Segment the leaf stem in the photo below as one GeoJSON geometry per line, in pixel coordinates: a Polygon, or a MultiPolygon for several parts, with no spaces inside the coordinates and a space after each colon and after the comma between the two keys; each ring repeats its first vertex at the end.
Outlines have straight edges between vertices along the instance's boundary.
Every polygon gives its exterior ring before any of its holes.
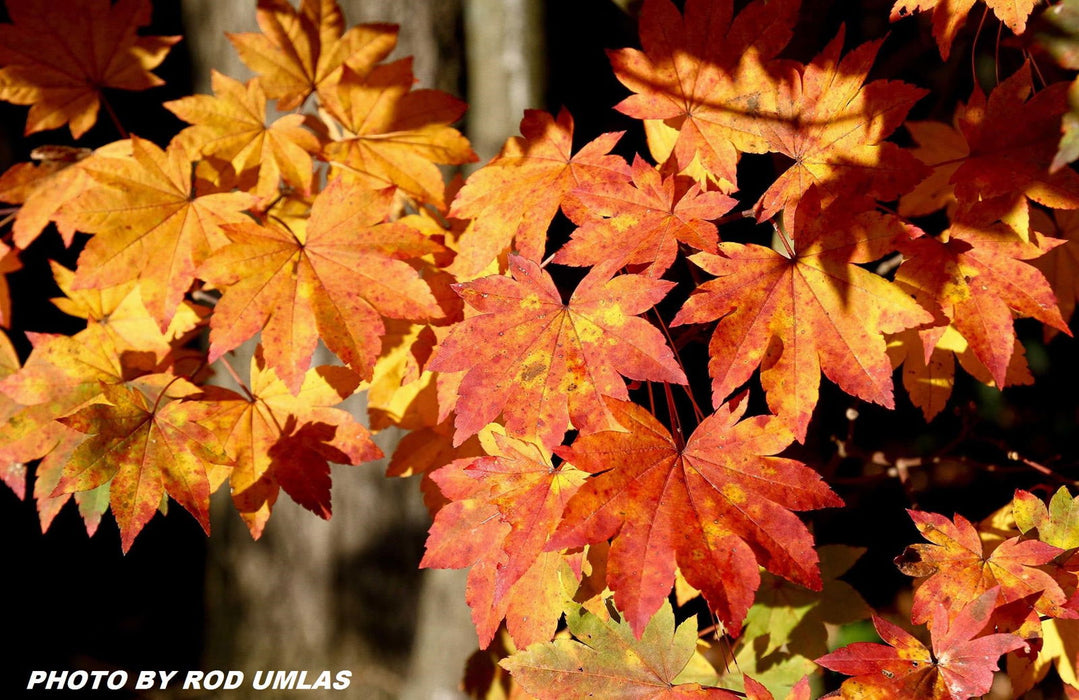
{"type": "Polygon", "coordinates": [[[222,355],[218,360],[225,368],[227,372],[233,380],[247,396],[250,401],[253,402],[257,400],[253,393],[241,379],[238,374],[227,359],[226,355],[222,355]]]}
{"type": "Polygon", "coordinates": [[[125,129],[105,94],[102,92],[100,95],[100,101],[109,117],[123,140],[131,138],[129,132],[125,129]]]}

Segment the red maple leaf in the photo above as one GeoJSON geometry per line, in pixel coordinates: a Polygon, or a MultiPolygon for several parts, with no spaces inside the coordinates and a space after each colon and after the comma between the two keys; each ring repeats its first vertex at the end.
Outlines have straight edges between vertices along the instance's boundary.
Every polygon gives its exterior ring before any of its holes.
{"type": "Polygon", "coordinates": [[[647,265],[646,275],[660,277],[676,259],[680,242],[702,251],[714,252],[718,239],[716,227],[710,220],[719,218],[736,204],[735,200],[718,192],[704,191],[696,184],[686,185],[688,178],[664,177],[638,155],[632,165],[632,182],[615,180],[600,188],[583,187],[572,191],[571,195],[578,203],[570,212],[578,226],[569,242],[552,258],[555,263],[585,267],[612,259],[619,264],[647,265]]]}
{"type": "Polygon", "coordinates": [[[927,700],[963,700],[989,692],[999,655],[1028,646],[1017,634],[1001,633],[978,636],[986,627],[994,610],[998,589],[992,588],[974,599],[953,615],[943,605],[934,608],[931,626],[932,652],[905,630],[877,616],[873,617],[875,628],[886,644],[863,642],[852,643],[815,661],[821,666],[854,677],[843,683],[843,696],[865,700],[890,700],[894,698],[917,698],[927,700]]]}
{"type": "MultiPolygon", "coordinates": [[[[555,469],[549,455],[534,445],[495,433],[493,451],[498,454],[473,460],[458,460],[430,474],[450,503],[442,507],[435,516],[421,567],[459,568],[470,565],[466,595],[481,644],[485,649],[492,640],[503,617],[511,636],[519,648],[551,639],[563,610],[565,582],[559,576],[569,575],[561,552],[544,550],[567,502],[583,482],[585,474],[567,465],[555,469]]],[[[572,584],[580,574],[578,565],[572,584]]]]}
{"type": "Polygon", "coordinates": [[[841,58],[844,35],[843,29],[813,61],[781,84],[776,120],[764,123],[761,128],[771,150],[788,156],[795,161],[766,191],[755,206],[758,219],[764,220],[797,201],[813,186],[817,187],[826,203],[839,196],[866,195],[888,201],[914,187],[928,170],[910,152],[883,140],[901,125],[910,109],[927,91],[902,82],[879,80],[864,84],[883,40],[866,43],[841,58]]]}
{"type": "Polygon", "coordinates": [[[508,432],[518,436],[538,436],[549,448],[560,444],[569,425],[590,433],[610,425],[602,396],[628,397],[624,378],[685,384],[687,380],[659,330],[635,315],[646,312],[666,295],[673,283],[637,275],[612,276],[616,268],[609,263],[595,267],[580,283],[567,305],[549,275],[535,263],[519,256],[510,256],[511,277],[492,276],[454,286],[468,305],[480,312],[455,325],[427,367],[440,372],[466,371],[458,393],[455,443],[459,443],[503,414],[508,432]],[[484,348],[482,356],[477,356],[477,344],[484,348]]]}
{"type": "Polygon", "coordinates": [[[798,14],[799,0],[759,1],[749,4],[735,18],[732,0],[689,0],[682,16],[670,0],[648,0],[643,6],[639,22],[642,51],[627,49],[609,52],[613,70],[620,81],[635,93],[615,107],[619,111],[642,120],[662,120],[666,126],[679,130],[672,150],[662,148],[650,137],[651,152],[660,160],[659,152],[666,150],[674,162],[676,172],[683,172],[697,162],[712,179],[734,185],[739,153],[765,153],[769,148],[760,126],[774,115],[779,91],[769,62],[788,44],[798,14]]]}
{"type": "Polygon", "coordinates": [[[1050,562],[1064,550],[1036,540],[1021,540],[1015,537],[1000,542],[991,552],[987,551],[975,527],[958,513],[952,521],[939,514],[907,510],[921,534],[931,543],[910,545],[896,560],[897,566],[907,575],[927,578],[916,588],[911,614],[912,620],[919,624],[928,620],[938,605],[952,611],[960,609],[991,588],[999,588],[1002,602],[1010,602],[1040,593],[1034,606],[1039,612],[1058,616],[1064,613],[1065,593],[1051,575],[1037,568],[1050,562]]]}
{"type": "Polygon", "coordinates": [[[573,120],[568,111],[562,110],[555,121],[547,112],[527,110],[520,126],[522,136],[509,139],[498,156],[470,176],[453,201],[449,213],[451,217],[472,220],[460,238],[460,252],[450,270],[462,277],[475,275],[514,242],[519,255],[538,262],[543,256],[548,226],[573,189],[598,183],[625,180],[629,167],[621,157],[608,154],[623,134],[619,133],[603,134],[572,154],[573,120]]]}
{"type": "Polygon", "coordinates": [[[892,368],[887,355],[884,335],[930,322],[933,317],[895,284],[858,266],[892,251],[893,241],[907,235],[899,220],[876,213],[865,213],[852,220],[842,203],[835,203],[820,212],[812,195],[802,200],[797,210],[792,254],[788,256],[766,247],[725,242],[719,245],[719,254],[697,253],[690,260],[718,278],[700,285],[671,324],[719,322],[711,340],[709,370],[712,377],[713,403],[717,404],[748,380],[758,365],[762,366],[761,380],[773,411],[792,426],[798,440],[803,440],[819,393],[820,370],[849,394],[889,407],[893,406],[892,368]]]}
{"type": "Polygon", "coordinates": [[[688,582],[700,590],[717,616],[730,630],[739,628],[760,581],[758,565],[804,586],[819,590],[822,585],[812,538],[804,524],[791,512],[843,505],[816,472],[799,462],[773,456],[789,445],[793,436],[774,416],[755,416],[739,421],[746,407],[723,406],[699,424],[683,448],[651,414],[635,404],[608,399],[608,407],[622,429],[578,437],[571,447],[556,450],[561,457],[593,475],[570,501],[549,547],[573,547],[613,538],[607,568],[607,582],[635,632],[638,636],[669,593],[675,579],[676,562],[688,582]]]}

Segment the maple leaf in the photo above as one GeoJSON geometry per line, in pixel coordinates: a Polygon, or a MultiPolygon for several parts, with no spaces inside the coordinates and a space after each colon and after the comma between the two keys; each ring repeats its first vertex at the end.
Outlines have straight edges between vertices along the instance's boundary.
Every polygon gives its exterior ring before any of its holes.
{"type": "Polygon", "coordinates": [[[60,12],[35,0],[7,0],[5,7],[13,23],[0,25],[0,96],[0,100],[30,106],[24,134],[69,125],[72,136],[79,139],[96,121],[104,87],[138,91],[165,84],[149,71],[159,65],[179,36],[138,36],[135,31],[151,21],[151,3],[147,0],[70,0],[60,12]]]}
{"type": "MultiPolygon", "coordinates": [[[[775,700],[773,695],[768,690],[765,685],[752,678],[747,675],[744,679],[745,692],[747,700],[775,700]]],[[[786,700],[810,700],[810,689],[809,678],[807,675],[797,682],[791,689],[790,693],[786,696],[786,700]]]]}
{"type": "MultiPolygon", "coordinates": [[[[122,549],[126,554],[137,535],[158,509],[166,493],[188,510],[209,534],[209,504],[210,488],[206,473],[209,464],[229,464],[212,432],[198,422],[197,402],[151,400],[140,390],[120,385],[102,385],[102,392],[108,403],[95,403],[61,419],[64,424],[88,435],[72,454],[52,495],[94,489],[108,482],[110,492],[110,506],[120,528],[122,549]]],[[[191,386],[190,393],[196,393],[198,388],[191,386]]]]}
{"type": "Polygon", "coordinates": [[[1062,486],[1053,495],[1047,507],[1043,500],[1031,493],[1023,490],[1017,490],[1014,495],[1012,507],[1017,527],[1026,535],[1034,531],[1038,540],[1066,551],[1079,546],[1079,499],[1073,499],[1067,488],[1062,486]]]}
{"type": "Polygon", "coordinates": [[[585,474],[567,465],[553,468],[549,453],[535,445],[495,433],[486,446],[491,455],[472,460],[458,460],[430,474],[450,502],[439,510],[432,525],[421,567],[471,567],[466,595],[482,648],[489,646],[504,616],[512,641],[521,648],[552,638],[567,595],[562,591],[568,582],[575,586],[580,573],[571,574],[561,553],[543,550],[568,501],[584,480],[585,474]]]}
{"type": "Polygon", "coordinates": [[[244,397],[230,392],[212,395],[213,403],[207,410],[205,424],[216,432],[234,467],[228,475],[233,502],[255,540],[261,536],[281,489],[299,504],[325,519],[331,516],[330,488],[330,462],[356,465],[381,458],[383,454],[371,440],[369,432],[346,411],[333,407],[352,394],[360,382],[355,374],[342,367],[325,366],[308,369],[298,392],[295,396],[266,364],[260,346],[253,355],[250,368],[250,388],[244,397]]]}
{"type": "MultiPolygon", "coordinates": [[[[56,220],[57,227],[65,244],[70,247],[76,231],[68,222],[56,215],[66,200],[73,199],[94,181],[78,165],[93,153],[88,149],[51,146],[38,148],[31,152],[31,157],[35,162],[16,163],[0,177],[0,201],[21,205],[15,215],[12,231],[12,242],[17,248],[25,249],[39,236],[51,220],[56,220]]],[[[125,151],[130,155],[130,141],[121,141],[103,147],[96,152],[125,151]]]]}
{"type": "MultiPolygon", "coordinates": [[[[908,127],[922,145],[917,152],[920,159],[933,167],[932,185],[923,183],[916,192],[936,191],[934,198],[937,206],[947,204],[953,195],[960,205],[968,208],[993,198],[1027,198],[1054,209],[1079,209],[1079,175],[1067,167],[1050,173],[1050,166],[1056,151],[1061,117],[1067,111],[1066,84],[1058,82],[1032,94],[1031,70],[1028,62],[996,87],[987,97],[977,85],[967,103],[956,108],[955,128],[942,124],[916,123],[908,127]]],[[[903,212],[918,215],[932,211],[928,206],[913,206],[908,199],[903,212]]],[[[1027,234],[1024,226],[1017,226],[1021,235],[1027,234]]]]}
{"type": "Polygon", "coordinates": [[[678,255],[678,243],[682,242],[698,250],[714,252],[718,239],[717,227],[708,220],[719,218],[736,204],[735,200],[717,192],[703,192],[696,183],[687,188],[674,177],[662,178],[657,170],[637,155],[631,167],[632,182],[613,181],[602,188],[573,190],[570,194],[580,205],[572,208],[578,227],[569,242],[552,258],[555,263],[578,266],[590,266],[611,259],[621,266],[628,264],[648,264],[646,275],[659,278],[670,266],[678,255]],[[587,216],[581,216],[581,208],[587,211],[587,216]]]}
{"type": "Polygon", "coordinates": [[[669,603],[664,602],[638,639],[626,621],[602,620],[578,605],[566,612],[567,626],[575,639],[557,639],[548,643],[534,645],[499,662],[527,692],[542,700],[590,696],[610,698],[712,698],[735,700],[738,696],[728,691],[704,687],[696,683],[679,683],[678,676],[689,663],[695,649],[697,633],[695,620],[691,617],[676,627],[673,611],[669,603]]]}
{"type": "Polygon", "coordinates": [[[197,95],[166,102],[164,106],[183,120],[194,125],[181,132],[178,138],[191,145],[191,151],[207,157],[219,158],[231,163],[237,173],[257,168],[258,179],[253,192],[265,201],[277,197],[280,180],[308,193],[312,187],[313,162],[310,154],[319,151],[320,144],[315,134],[302,126],[308,118],[299,114],[283,115],[270,125],[266,125],[266,95],[259,80],[255,78],[245,84],[212,70],[211,81],[215,96],[197,95]]]}
{"type": "Polygon", "coordinates": [[[65,204],[60,213],[69,217],[80,231],[95,234],[80,255],[73,288],[108,287],[138,279],[143,302],[162,330],[166,329],[174,313],[195,277],[196,267],[227,240],[220,228],[225,223],[247,220],[242,212],[256,201],[251,194],[234,192],[199,195],[193,191],[190,154],[175,140],[165,152],[149,141],[131,136],[132,158],[93,157],[80,165],[98,184],[65,204]]]}
{"type": "Polygon", "coordinates": [[[838,34],[812,62],[780,86],[776,121],[762,124],[761,129],[770,150],[789,156],[795,161],[766,191],[754,207],[759,221],[767,219],[801,198],[811,186],[816,185],[826,203],[838,196],[866,195],[885,200],[893,199],[915,186],[928,171],[911,153],[884,139],[901,125],[911,107],[929,91],[898,81],[874,81],[863,85],[883,40],[865,43],[840,59],[845,31],[841,28],[838,34]]]}
{"type": "MultiPolygon", "coordinates": [[[[0,428],[0,459],[23,463],[42,458],[35,472],[34,494],[42,530],[46,531],[59,511],[72,497],[70,493],[54,494],[55,489],[74,451],[84,439],[84,435],[58,421],[84,407],[104,400],[104,385],[119,385],[168,366],[172,359],[155,353],[133,352],[117,335],[101,324],[92,323],[74,336],[29,334],[33,349],[24,366],[0,382],[0,393],[16,403],[7,413],[0,428]]],[[[106,484],[94,489],[74,493],[89,536],[94,533],[109,502],[109,488],[106,484]]]]}
{"type": "Polygon", "coordinates": [[[659,330],[638,316],[659,302],[674,284],[638,275],[612,276],[616,268],[610,264],[595,266],[577,287],[568,303],[564,303],[549,274],[535,263],[522,257],[510,256],[511,277],[491,276],[454,286],[468,305],[480,312],[455,325],[427,366],[430,370],[444,372],[467,371],[461,382],[457,404],[455,445],[504,414],[506,430],[518,437],[538,437],[548,448],[560,444],[569,425],[583,432],[592,432],[608,427],[608,413],[602,397],[628,398],[623,378],[684,384],[688,382],[659,330]],[[475,350],[477,343],[484,343],[485,355],[479,362],[475,350]]]}
{"type": "Polygon", "coordinates": [[[436,163],[457,165],[478,160],[465,137],[449,125],[459,120],[466,110],[465,103],[449,94],[438,90],[410,90],[413,84],[412,61],[408,58],[375,68],[363,78],[346,67],[334,90],[323,97],[324,110],[340,123],[344,132],[325,146],[324,156],[332,166],[331,177],[341,176],[373,189],[393,185],[422,202],[428,202],[444,210],[444,181],[436,163]]]}
{"type": "Polygon", "coordinates": [[[668,150],[678,172],[685,172],[697,163],[710,179],[729,188],[735,183],[739,153],[765,153],[769,147],[761,132],[762,121],[774,118],[779,90],[770,62],[789,42],[800,4],[798,0],[750,3],[734,18],[732,0],[689,0],[682,15],[669,0],[647,0],[642,7],[639,22],[642,51],[627,49],[608,52],[616,77],[635,94],[618,104],[615,108],[632,117],[647,120],[663,120],[664,125],[679,131],[671,149],[660,147],[652,131],[648,132],[650,149],[660,162],[659,152],[668,150]]]}
{"type": "MultiPolygon", "coordinates": [[[[986,385],[996,386],[992,373],[974,353],[966,339],[951,325],[923,330],[909,330],[892,337],[889,342],[888,351],[894,366],[903,365],[903,383],[913,404],[921,409],[926,420],[931,421],[946,405],[955,383],[955,360],[969,374],[986,385]]],[[[1017,337],[1005,373],[1005,386],[1028,385],[1034,382],[1026,361],[1025,349],[1017,337]]]]}
{"type": "Polygon", "coordinates": [[[10,292],[6,277],[8,273],[16,271],[22,268],[18,250],[0,241],[0,327],[7,328],[11,325],[11,303],[10,292]]]}
{"type": "Polygon", "coordinates": [[[390,190],[372,191],[338,180],[330,184],[315,200],[306,230],[290,231],[276,225],[234,224],[224,229],[232,242],[213,255],[199,268],[199,276],[223,290],[211,321],[209,362],[214,361],[261,330],[266,362],[293,392],[298,390],[319,338],[353,370],[368,379],[379,351],[384,326],[381,317],[420,319],[441,316],[441,312],[426,283],[405,260],[440,248],[415,230],[399,223],[383,223],[393,194],[390,190]]]}
{"type": "Polygon", "coordinates": [[[865,550],[841,545],[826,545],[818,547],[822,585],[821,591],[811,591],[766,572],[761,573],[761,583],[752,606],[747,613],[741,636],[748,644],[751,640],[755,656],[767,658],[778,652],[789,652],[812,659],[827,652],[827,635],[825,624],[842,625],[869,618],[871,610],[856,590],[838,578],[851,568],[865,550]]]}
{"type": "Polygon", "coordinates": [[[1034,606],[1040,613],[1059,615],[1066,596],[1058,583],[1047,573],[1037,568],[1053,560],[1063,550],[1036,540],[1020,540],[1017,536],[1000,542],[990,553],[986,551],[976,529],[968,520],[957,514],[952,521],[939,514],[907,510],[917,528],[930,543],[910,545],[895,561],[902,573],[917,577],[927,577],[915,591],[910,619],[918,625],[932,617],[935,606],[940,605],[951,611],[960,610],[991,588],[999,587],[1002,602],[1010,602],[1040,593],[1034,606]]]}
{"type": "Polygon", "coordinates": [[[697,427],[683,448],[653,416],[634,404],[608,399],[606,404],[622,429],[577,437],[572,446],[556,452],[577,467],[594,474],[570,501],[549,547],[572,547],[613,538],[607,568],[607,581],[634,632],[639,634],[671,590],[676,562],[688,582],[701,591],[715,614],[730,629],[739,629],[760,580],[758,566],[818,591],[822,584],[809,530],[791,511],[843,505],[813,470],[794,460],[772,457],[790,444],[793,435],[773,416],[757,416],[738,421],[745,409],[723,405],[697,427]],[[729,572],[723,577],[714,576],[716,570],[729,572]]]}
{"type": "MultiPolygon", "coordinates": [[[[25,466],[20,460],[0,458],[0,481],[8,485],[21,501],[25,497],[26,485],[26,471],[25,466]]],[[[16,351],[6,333],[0,332],[0,379],[8,377],[18,371],[20,364],[16,351]]],[[[21,407],[18,403],[0,392],[0,424],[4,423],[17,413],[21,407]]]]}
{"type": "Polygon", "coordinates": [[[277,107],[279,111],[288,111],[300,106],[312,93],[318,92],[320,97],[340,79],[341,69],[346,66],[362,75],[391,53],[396,45],[398,26],[391,24],[367,24],[354,26],[345,31],[343,15],[335,0],[303,0],[298,10],[286,0],[259,0],[256,18],[263,33],[226,33],[242,61],[260,77],[268,97],[278,100],[277,107]]]}
{"type": "MultiPolygon", "coordinates": [[[[897,0],[892,9],[890,18],[893,22],[913,12],[924,11],[932,11],[933,34],[936,39],[942,59],[947,61],[954,40],[976,0],[897,0]]],[[[1026,22],[1038,0],[984,0],[986,5],[993,10],[994,14],[1016,35],[1023,34],[1026,28],[1026,22]]]]}
{"type": "Polygon", "coordinates": [[[69,315],[86,319],[92,325],[99,325],[112,337],[116,347],[122,350],[151,351],[161,361],[173,350],[173,343],[181,344],[185,337],[200,324],[207,310],[183,301],[163,333],[142,303],[138,285],[134,281],[103,289],[72,289],[76,273],[55,262],[50,261],[54,279],[65,296],[52,299],[53,304],[69,315]]]}
{"type": "Polygon", "coordinates": [[[963,337],[976,358],[988,369],[994,383],[999,387],[1007,385],[1008,370],[1016,345],[1014,317],[1033,317],[1066,333],[1070,332],[1061,316],[1050,286],[1039,270],[1025,262],[1043,254],[1062,241],[1043,237],[1035,241],[1024,242],[1006,224],[987,224],[975,219],[969,222],[957,220],[940,238],[924,237],[902,242],[900,248],[906,258],[896,273],[896,282],[929,308],[937,307],[942,315],[963,337]]]}
{"type": "Polygon", "coordinates": [[[1079,660],[1079,619],[1050,619],[1042,621],[1041,647],[1036,655],[1010,654],[1007,658],[1007,671],[1016,697],[1030,690],[1047,675],[1050,669],[1055,669],[1064,685],[1065,697],[1073,698],[1075,689],[1079,689],[1079,676],[1076,665],[1079,660]]]}
{"type": "Polygon", "coordinates": [[[924,698],[928,700],[963,700],[988,693],[999,655],[1028,646],[1015,634],[997,633],[977,637],[986,627],[995,606],[998,589],[992,588],[979,595],[953,614],[940,604],[934,609],[931,626],[932,652],[916,638],[901,628],[874,615],[874,626],[886,644],[857,642],[817,659],[817,663],[829,669],[854,677],[844,682],[841,690],[844,698],[858,698],[864,700],[888,700],[892,698],[924,698]]]}
{"type": "Polygon", "coordinates": [[[951,179],[957,169],[970,154],[969,146],[958,127],[934,121],[907,121],[904,126],[917,145],[912,151],[913,155],[932,170],[929,174],[909,192],[900,197],[898,211],[903,216],[910,217],[925,216],[947,206],[950,215],[957,202],[951,179]]]}
{"type": "Polygon", "coordinates": [[[789,257],[762,246],[719,243],[719,254],[697,253],[689,259],[718,278],[698,286],[671,325],[720,320],[711,339],[709,369],[715,406],[747,380],[758,365],[762,365],[761,380],[773,411],[793,427],[797,440],[803,440],[818,394],[821,371],[847,393],[891,408],[893,404],[892,372],[883,335],[930,322],[932,317],[895,284],[856,265],[879,258],[890,250],[897,237],[907,237],[903,225],[895,218],[867,211],[851,221],[842,203],[834,203],[820,212],[812,194],[800,203],[795,220],[794,255],[789,257]]]}
{"type": "MultiPolygon", "coordinates": [[[[1051,286],[1060,309],[1062,319],[1068,321],[1072,318],[1079,295],[1079,273],[1079,212],[1071,211],[1054,211],[1051,219],[1038,209],[1031,213],[1031,225],[1040,233],[1045,233],[1065,241],[1034,260],[1032,264],[1041,271],[1051,286]]],[[[1045,338],[1048,342],[1056,333],[1058,329],[1047,325],[1045,329],[1045,338]]]]}
{"type": "Polygon", "coordinates": [[[576,154],[572,154],[573,120],[568,111],[561,110],[556,120],[544,111],[526,110],[520,126],[522,136],[509,138],[497,156],[470,176],[451,204],[449,216],[472,220],[459,239],[459,255],[449,270],[461,278],[476,274],[514,242],[519,255],[538,262],[543,256],[548,225],[574,189],[598,188],[611,181],[625,181],[630,168],[621,157],[609,154],[623,132],[603,134],[580,149],[576,154]]]}

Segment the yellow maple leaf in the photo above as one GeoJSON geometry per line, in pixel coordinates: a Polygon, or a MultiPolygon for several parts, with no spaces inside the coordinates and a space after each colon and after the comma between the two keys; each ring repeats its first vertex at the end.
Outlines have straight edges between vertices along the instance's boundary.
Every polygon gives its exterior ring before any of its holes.
{"type": "Polygon", "coordinates": [[[325,147],[325,156],[334,167],[330,177],[341,174],[375,190],[392,184],[418,200],[445,208],[444,183],[436,164],[459,164],[476,161],[477,157],[464,136],[450,125],[463,115],[466,105],[455,97],[437,90],[410,90],[414,81],[410,58],[375,68],[365,77],[345,67],[336,89],[323,97],[325,110],[343,127],[343,133],[325,147]]]}
{"type": "Polygon", "coordinates": [[[315,134],[302,127],[307,117],[297,114],[284,115],[267,127],[266,122],[267,97],[261,83],[257,78],[244,84],[213,70],[212,85],[215,95],[196,95],[164,103],[165,107],[191,125],[178,135],[195,151],[207,157],[220,158],[230,163],[237,174],[256,168],[259,175],[253,192],[263,200],[277,197],[279,180],[308,193],[312,186],[313,164],[310,154],[319,151],[319,141],[315,134]]]}
{"type": "Polygon", "coordinates": [[[151,5],[148,0],[68,0],[62,8],[35,0],[7,0],[6,6],[13,23],[0,26],[0,100],[31,107],[25,129],[26,134],[59,127],[68,124],[73,137],[78,138],[95,124],[104,87],[139,91],[165,83],[150,72],[164,59],[172,45],[181,39],[177,36],[139,36],[135,30],[150,23],[151,5]]]}
{"type": "Polygon", "coordinates": [[[164,331],[195,277],[195,268],[228,240],[219,226],[249,220],[242,212],[253,205],[256,197],[239,191],[201,195],[192,188],[191,157],[175,139],[165,152],[151,142],[132,136],[132,158],[100,157],[82,166],[98,183],[64,206],[59,215],[69,217],[78,230],[95,234],[80,256],[73,288],[108,287],[138,279],[144,305],[164,331]]]}
{"type": "Polygon", "coordinates": [[[321,99],[325,91],[339,80],[342,67],[346,66],[362,74],[388,55],[396,45],[398,26],[390,24],[357,25],[344,32],[344,18],[335,0],[303,0],[298,11],[286,0],[258,0],[257,20],[263,33],[226,34],[243,62],[261,76],[268,97],[278,99],[278,109],[285,111],[298,107],[307,97],[318,91],[321,99]]]}

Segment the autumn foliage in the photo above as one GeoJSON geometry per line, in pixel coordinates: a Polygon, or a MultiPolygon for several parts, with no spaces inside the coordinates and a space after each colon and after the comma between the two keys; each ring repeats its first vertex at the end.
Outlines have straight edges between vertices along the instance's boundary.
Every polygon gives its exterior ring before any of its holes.
{"type": "MultiPolygon", "coordinates": [[[[58,235],[78,259],[74,269],[52,263],[60,310],[86,322],[75,334],[31,331],[23,356],[0,334],[0,476],[22,498],[30,474],[42,529],[73,499],[91,535],[110,511],[126,553],[152,518],[174,500],[210,534],[209,496],[224,487],[254,539],[261,535],[282,493],[322,518],[331,517],[331,464],[360,465],[382,457],[369,432],[397,426],[409,431],[389,463],[390,476],[419,475],[433,521],[421,567],[469,568],[467,596],[481,644],[466,686],[483,697],[700,697],[807,700],[831,691],[846,698],[968,698],[997,688],[1004,698],[1049,682],[1078,697],[1079,502],[1066,468],[1008,453],[1032,478],[984,522],[922,510],[912,494],[907,517],[924,539],[890,555],[914,585],[909,607],[871,606],[842,577],[862,551],[815,540],[816,511],[844,508],[850,485],[808,457],[821,432],[822,392],[849,396],[851,430],[860,406],[916,406],[928,422],[943,414],[962,375],[997,389],[1035,381],[1015,322],[1029,318],[1065,344],[1075,303],[1079,197],[1076,88],[1057,80],[1078,67],[1079,3],[985,0],[894,2],[892,23],[916,13],[935,41],[934,60],[948,60],[958,36],[999,30],[996,73],[955,97],[879,74],[884,37],[851,46],[844,28],[806,52],[790,48],[803,20],[799,0],[645,0],[639,12],[640,47],[609,51],[610,66],[626,95],[614,108],[634,130],[580,137],[570,112],[529,111],[499,154],[462,181],[442,173],[478,159],[456,125],[466,105],[452,95],[415,87],[410,58],[389,61],[398,29],[386,23],[348,27],[333,0],[258,0],[259,31],[227,37],[256,77],[245,83],[215,72],[212,92],[163,103],[186,127],[162,145],[126,132],[108,101],[109,90],[146,90],[162,83],[153,72],[180,37],[145,36],[150,0],[67,0],[64,13],[30,0],[6,0],[9,23],[0,24],[0,100],[29,106],[25,134],[67,127],[75,140],[108,121],[122,137],[114,142],[44,147],[0,176],[0,200],[10,204],[0,243],[0,273],[12,273],[38,237],[58,235]],[[370,420],[361,422],[337,404],[366,391],[370,420]],[[949,105],[946,119],[910,117],[925,99],[949,105]],[[340,362],[311,366],[319,342],[340,362]],[[232,358],[243,345],[257,345],[243,366],[232,358]]],[[[0,283],[0,326],[21,312],[0,283]]],[[[913,460],[893,460],[890,473],[902,482],[913,460]]],[[[842,459],[853,446],[833,436],[842,459]]]]}

